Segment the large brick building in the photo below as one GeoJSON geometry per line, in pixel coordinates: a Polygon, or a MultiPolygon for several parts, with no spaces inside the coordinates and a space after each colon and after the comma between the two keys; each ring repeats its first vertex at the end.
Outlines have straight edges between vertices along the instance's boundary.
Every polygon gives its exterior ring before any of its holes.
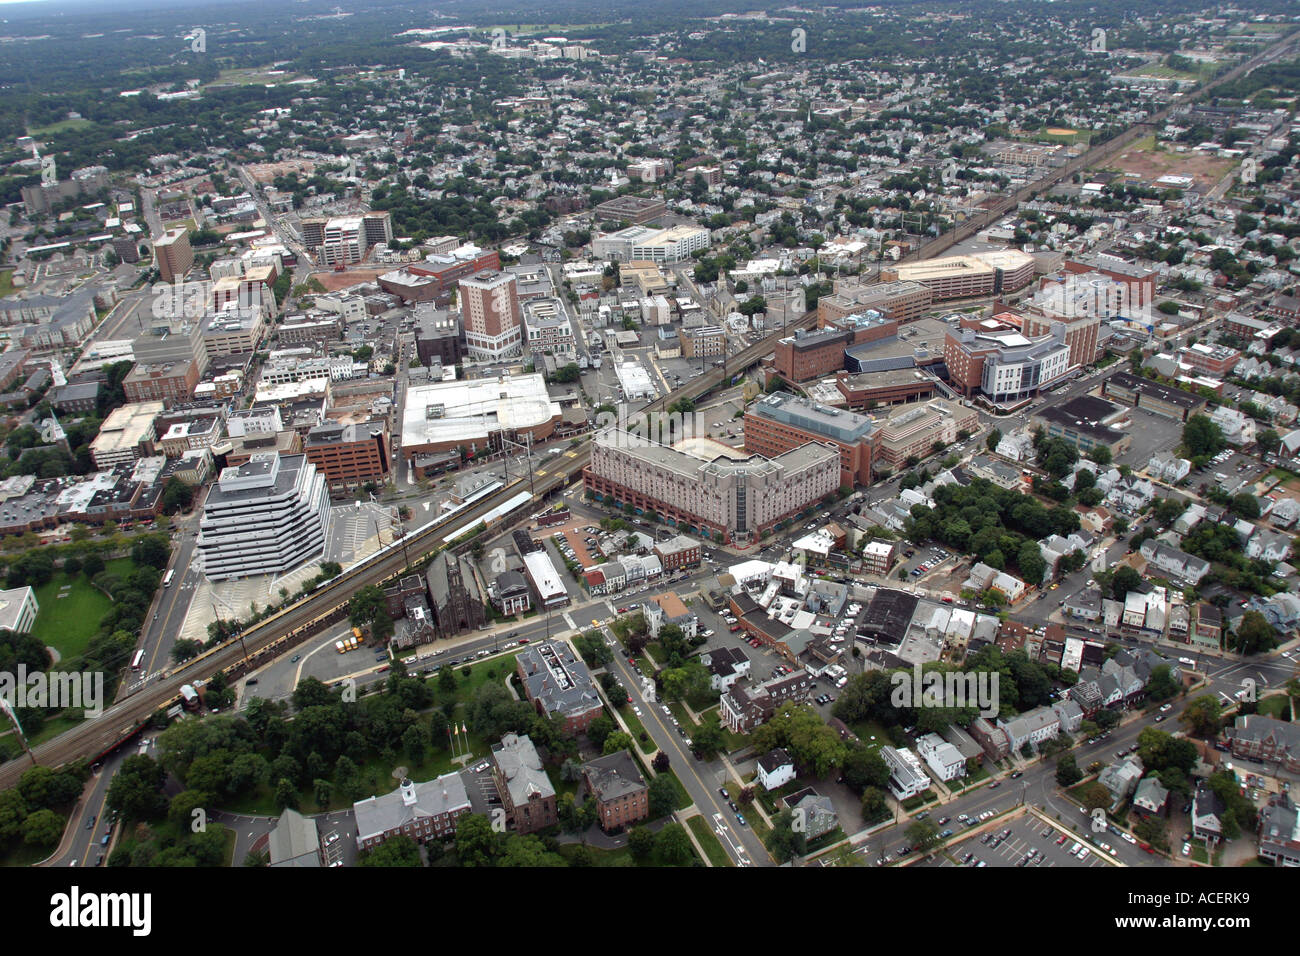
{"type": "Polygon", "coordinates": [[[642,773],[627,750],[620,751],[589,761],[582,766],[582,774],[591,798],[595,800],[599,822],[603,830],[610,833],[649,817],[648,788],[642,773]]]}
{"type": "Polygon", "coordinates": [[[626,433],[603,432],[593,442],[591,462],[584,471],[584,488],[616,504],[654,511],[691,533],[702,531],[725,541],[747,541],[834,493],[840,486],[839,450],[812,442],[770,458],[740,452],[707,439],[693,439],[670,448],[626,433]]]}
{"type": "Polygon", "coordinates": [[[804,398],[777,392],[753,404],[745,415],[745,450],[771,457],[812,442],[833,446],[840,452],[840,487],[871,484],[872,479],[872,463],[875,428],[871,418],[849,411],[821,405],[804,398]]]}
{"type": "Polygon", "coordinates": [[[834,319],[832,325],[810,332],[797,329],[794,335],[779,340],[775,347],[773,368],[777,374],[791,382],[802,382],[831,375],[845,368],[845,350],[851,347],[896,336],[899,329],[899,321],[873,313],[848,315],[834,319]]]}
{"type": "Polygon", "coordinates": [[[167,406],[188,401],[192,396],[200,378],[198,364],[191,359],[167,364],[147,365],[137,364],[123,380],[122,385],[126,400],[131,403],[162,401],[167,406]]]}
{"type": "Polygon", "coordinates": [[[356,490],[368,482],[379,484],[386,480],[390,470],[389,438],[386,425],[380,420],[358,424],[326,423],[310,429],[302,446],[307,457],[325,477],[332,494],[345,494],[356,490]]]}
{"type": "Polygon", "coordinates": [[[421,302],[448,303],[452,291],[460,280],[484,271],[500,269],[500,259],[498,250],[482,251],[470,247],[447,254],[431,255],[421,263],[408,265],[378,277],[377,282],[382,290],[400,298],[406,303],[421,302]]]}
{"type": "Polygon", "coordinates": [[[529,737],[507,732],[498,744],[493,745],[493,776],[505,810],[507,823],[519,833],[528,834],[558,823],[558,809],[556,792],[529,737]]]}

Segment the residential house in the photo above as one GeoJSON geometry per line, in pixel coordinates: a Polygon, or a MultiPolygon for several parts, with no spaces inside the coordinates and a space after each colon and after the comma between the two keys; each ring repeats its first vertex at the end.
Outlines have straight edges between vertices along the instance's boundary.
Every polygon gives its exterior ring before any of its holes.
{"type": "Polygon", "coordinates": [[[793,759],[787,751],[781,748],[777,748],[761,756],[757,761],[757,781],[768,791],[774,790],[795,779],[795,769],[793,759]]]}

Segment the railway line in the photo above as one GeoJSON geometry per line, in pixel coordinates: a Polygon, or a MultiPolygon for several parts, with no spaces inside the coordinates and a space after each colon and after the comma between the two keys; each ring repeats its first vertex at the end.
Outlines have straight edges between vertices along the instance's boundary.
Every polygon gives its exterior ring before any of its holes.
{"type": "Polygon", "coordinates": [[[903,256],[901,261],[917,261],[933,258],[992,224],[1044,189],[1056,185],[1065,178],[1108,159],[1140,138],[1161,127],[1176,107],[1181,108],[1212,94],[1215,89],[1279,58],[1294,44],[1296,36],[1294,31],[1247,61],[1240,64],[1204,86],[1189,93],[1177,103],[1164,107],[1146,120],[1135,124],[1105,142],[1093,147],[1074,159],[1003,198],[994,206],[919,247],[913,252],[903,256]]]}
{"type": "MultiPolygon", "coordinates": [[[[37,761],[43,765],[56,766],[76,760],[96,761],[138,734],[155,713],[179,703],[181,686],[205,680],[221,670],[233,678],[288,650],[346,616],[348,601],[358,589],[387,581],[445,546],[448,532],[474,524],[529,488],[529,477],[516,479],[469,505],[414,530],[320,587],[308,597],[258,622],[236,638],[176,668],[159,681],[113,704],[97,719],[85,722],[33,750],[37,761]]],[[[723,382],[725,377],[742,373],[771,351],[776,338],[815,323],[816,311],[810,311],[784,331],[772,334],[727,359],[723,367],[714,368],[685,382],[682,386],[643,407],[640,411],[660,410],[681,399],[697,399],[723,382]]],[[[508,525],[526,510],[580,477],[591,456],[589,439],[557,456],[544,461],[532,477],[533,494],[523,503],[492,519],[492,527],[508,525]]],[[[0,766],[0,788],[12,786],[30,763],[24,756],[0,766]]]]}
{"type": "MultiPolygon", "coordinates": [[[[470,505],[417,529],[318,588],[313,594],[257,623],[235,639],[202,654],[154,684],[112,705],[97,719],[85,722],[34,749],[36,760],[52,767],[76,760],[96,760],[138,734],[153,714],[178,703],[181,686],[209,678],[220,670],[233,677],[285,651],[346,616],[348,600],[361,587],[383,583],[446,545],[447,532],[473,524],[528,489],[529,478],[519,478],[470,505]]],[[[998,219],[1036,192],[1111,156],[1138,137],[1159,126],[1172,111],[1172,105],[1002,200],[998,205],[919,248],[904,259],[913,260],[933,258],[998,219]]],[[[772,350],[776,339],[816,323],[815,309],[782,331],[771,334],[638,410],[662,411],[681,399],[698,399],[733,375],[744,372],[772,350]]],[[[491,519],[493,526],[510,524],[523,511],[578,478],[590,460],[590,439],[542,465],[533,475],[530,499],[491,519]]],[[[1294,32],[1180,101],[1178,107],[1205,97],[1216,88],[1278,58],[1296,42],[1294,32]]],[[[0,788],[12,787],[29,764],[22,756],[0,766],[0,788]]]]}

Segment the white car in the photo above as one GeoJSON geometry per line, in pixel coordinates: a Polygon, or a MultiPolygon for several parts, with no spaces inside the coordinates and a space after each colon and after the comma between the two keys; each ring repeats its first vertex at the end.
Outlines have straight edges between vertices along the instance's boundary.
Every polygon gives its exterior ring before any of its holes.
{"type": "Polygon", "coordinates": [[[1182,856],[1187,857],[1190,855],[1190,843],[1186,842],[1182,844],[1181,853],[1182,856]]]}

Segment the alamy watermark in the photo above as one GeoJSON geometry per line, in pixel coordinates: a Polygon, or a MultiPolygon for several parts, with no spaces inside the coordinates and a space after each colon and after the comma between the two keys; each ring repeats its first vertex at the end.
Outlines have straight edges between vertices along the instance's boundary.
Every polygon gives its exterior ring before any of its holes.
{"type": "MultiPolygon", "coordinates": [[[[159,319],[201,319],[219,306],[212,298],[212,287],[208,282],[156,282],[151,288],[152,295],[151,308],[152,315],[159,319]]],[[[232,300],[240,311],[262,307],[262,299],[257,286],[251,283],[241,283],[234,298],[220,303],[223,308],[232,300]]]]}
{"type": "Polygon", "coordinates": [[[704,414],[696,412],[680,412],[676,411],[656,412],[643,411],[629,415],[625,405],[620,405],[617,413],[602,411],[596,416],[595,431],[604,434],[604,442],[619,447],[639,447],[647,443],[671,445],[684,440],[709,437],[709,427],[704,414]]]}
{"type": "Polygon", "coordinates": [[[999,672],[943,672],[934,670],[923,673],[920,664],[915,664],[911,673],[902,670],[891,675],[892,691],[890,701],[895,708],[976,708],[982,717],[993,718],[999,713],[999,672]]]}
{"type": "Polygon", "coordinates": [[[1123,319],[1142,324],[1155,324],[1156,315],[1153,285],[1136,282],[1132,283],[1114,280],[1103,276],[1069,274],[1061,281],[1048,284],[1039,291],[1031,301],[1051,317],[1070,319],[1095,316],[1103,320],[1123,319]]]}
{"type": "Polygon", "coordinates": [[[59,671],[29,671],[24,663],[18,663],[16,672],[0,672],[0,697],[15,709],[30,708],[46,708],[54,710],[81,709],[88,720],[98,718],[104,711],[104,674],[100,671],[77,672],[59,671]]]}

